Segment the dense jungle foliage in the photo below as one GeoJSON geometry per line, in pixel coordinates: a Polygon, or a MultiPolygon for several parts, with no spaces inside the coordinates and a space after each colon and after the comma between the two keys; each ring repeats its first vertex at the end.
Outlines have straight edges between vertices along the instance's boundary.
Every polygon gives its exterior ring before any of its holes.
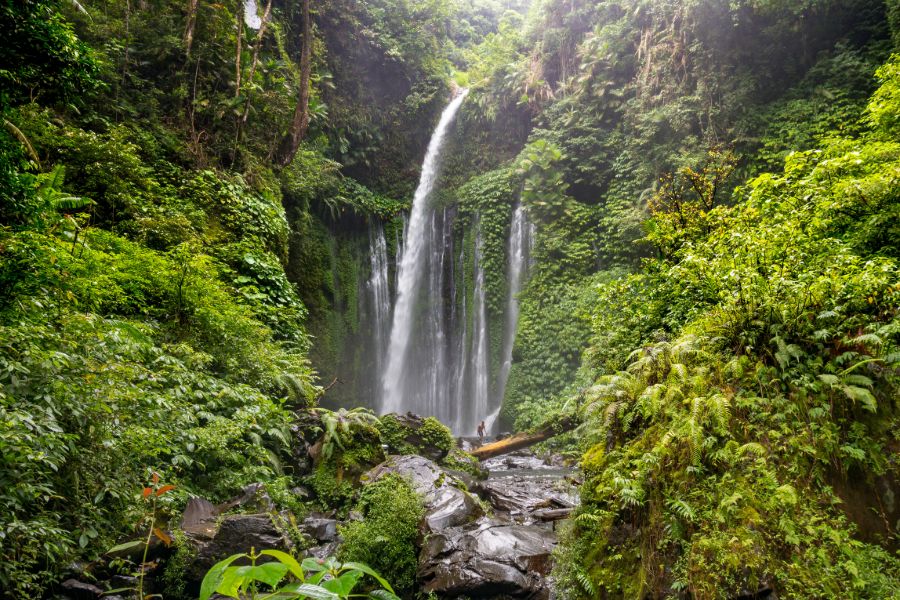
{"type": "MultiPolygon", "coordinates": [[[[342,529],[341,560],[371,563],[406,597],[414,597],[419,499],[405,481],[388,478],[359,492],[358,477],[390,453],[424,452],[396,422],[361,410],[327,411],[316,406],[372,406],[371,391],[349,372],[370,369],[358,297],[369,273],[369,223],[382,223],[388,240],[399,240],[430,130],[455,87],[471,88],[446,155],[438,200],[456,213],[454,231],[464,249],[463,295],[469,302],[475,227],[480,230],[494,375],[500,370],[511,209],[522,202],[537,229],[530,276],[519,298],[521,312],[501,417],[509,428],[525,430],[562,415],[576,415],[580,428],[549,443],[581,465],[583,502],[564,529],[553,575],[564,598],[739,598],[769,588],[783,598],[891,598],[898,597],[900,308],[900,4],[895,0],[379,0],[259,1],[254,27],[238,1],[0,0],[0,459],[0,596],[43,598],[80,563],[95,561],[121,539],[144,534],[142,488],[155,478],[176,487],[159,500],[159,520],[175,523],[191,495],[224,502],[252,482],[266,482],[274,503],[298,516],[317,508],[361,515],[342,529]],[[297,459],[308,436],[318,437],[315,464],[305,471],[297,459]],[[312,499],[291,493],[301,483],[312,489],[312,499]]],[[[440,423],[426,419],[427,444],[440,450],[442,466],[479,472],[440,423]]],[[[173,568],[168,598],[187,597],[173,568]]]]}

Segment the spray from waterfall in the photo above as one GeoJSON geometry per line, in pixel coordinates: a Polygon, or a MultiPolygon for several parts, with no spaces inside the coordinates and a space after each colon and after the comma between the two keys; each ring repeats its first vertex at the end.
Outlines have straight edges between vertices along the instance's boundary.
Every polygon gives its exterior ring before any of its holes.
{"type": "Polygon", "coordinates": [[[444,286],[438,285],[443,273],[443,257],[435,256],[438,245],[443,249],[443,239],[437,240],[436,229],[445,227],[447,219],[430,209],[429,202],[439,173],[441,154],[448,130],[467,93],[464,89],[445,109],[429,143],[418,186],[414,195],[398,276],[397,295],[388,347],[386,368],[383,375],[381,406],[382,413],[412,410],[449,419],[452,406],[440,406],[447,374],[441,364],[437,364],[422,377],[422,369],[428,369],[426,362],[439,360],[446,338],[440,323],[425,323],[425,344],[416,346],[417,353],[410,352],[412,335],[416,324],[423,290],[427,288],[431,307],[425,307],[431,317],[439,312],[433,305],[440,301],[444,286]],[[422,356],[419,350],[424,350],[432,356],[422,356]]]}

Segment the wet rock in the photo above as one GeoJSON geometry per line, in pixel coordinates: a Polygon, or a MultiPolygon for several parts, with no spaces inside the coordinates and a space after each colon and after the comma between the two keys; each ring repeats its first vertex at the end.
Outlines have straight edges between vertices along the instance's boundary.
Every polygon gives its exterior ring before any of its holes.
{"type": "Polygon", "coordinates": [[[211,539],[215,533],[216,527],[216,519],[219,513],[217,507],[209,501],[200,497],[192,497],[188,501],[183,514],[181,524],[181,529],[190,535],[211,539]]]}
{"type": "Polygon", "coordinates": [[[337,540],[310,548],[306,550],[306,554],[311,557],[323,560],[329,557],[336,555],[341,543],[340,537],[337,540]]]}
{"type": "Polygon", "coordinates": [[[473,521],[484,514],[483,508],[476,498],[462,488],[465,487],[460,480],[444,471],[433,461],[417,455],[393,456],[363,476],[362,482],[374,482],[389,474],[397,474],[409,480],[413,488],[423,499],[426,513],[422,525],[423,533],[432,533],[473,521]]]}
{"type": "Polygon", "coordinates": [[[526,477],[513,476],[494,478],[479,482],[475,489],[486,501],[498,510],[506,512],[512,515],[522,515],[527,516],[541,509],[554,509],[573,508],[577,502],[576,497],[567,491],[558,489],[560,485],[560,480],[552,478],[526,477]]]}
{"type": "Polygon", "coordinates": [[[514,470],[531,470],[536,471],[554,468],[544,460],[532,454],[513,454],[511,455],[500,456],[483,461],[483,467],[492,472],[514,470]]]}
{"type": "Polygon", "coordinates": [[[318,515],[314,515],[304,519],[300,527],[305,534],[317,542],[333,542],[337,537],[337,520],[318,515]]]}
{"type": "Polygon", "coordinates": [[[233,554],[249,552],[251,547],[258,551],[268,549],[290,550],[292,543],[273,523],[273,516],[269,514],[254,514],[250,515],[230,515],[223,518],[212,538],[208,540],[193,538],[198,550],[196,559],[192,565],[190,575],[197,580],[202,579],[203,574],[217,562],[233,554]]]}
{"type": "Polygon", "coordinates": [[[64,594],[75,600],[92,600],[99,597],[103,594],[103,590],[97,586],[92,584],[80,581],[76,579],[67,579],[60,586],[64,594]]]}
{"type": "Polygon", "coordinates": [[[447,529],[428,537],[420,553],[418,577],[425,593],[433,592],[441,597],[487,597],[508,596],[518,598],[549,598],[550,592],[547,581],[551,566],[551,553],[557,539],[552,531],[542,527],[511,524],[495,520],[482,519],[477,524],[447,529]]]}
{"type": "Polygon", "coordinates": [[[255,483],[247,485],[243,488],[241,494],[232,499],[221,504],[216,507],[219,515],[238,508],[245,512],[270,512],[275,510],[275,506],[267,492],[264,484],[260,483],[255,483]]]}
{"type": "Polygon", "coordinates": [[[295,442],[294,447],[293,463],[296,475],[301,476],[313,472],[315,448],[320,439],[323,428],[321,418],[314,412],[310,410],[300,410],[295,413],[295,419],[291,427],[295,442]]]}
{"type": "Polygon", "coordinates": [[[404,414],[393,413],[383,416],[379,428],[390,452],[397,453],[403,453],[414,452],[431,460],[438,461],[444,459],[455,445],[455,441],[449,429],[434,418],[424,418],[411,412],[404,414]]]}

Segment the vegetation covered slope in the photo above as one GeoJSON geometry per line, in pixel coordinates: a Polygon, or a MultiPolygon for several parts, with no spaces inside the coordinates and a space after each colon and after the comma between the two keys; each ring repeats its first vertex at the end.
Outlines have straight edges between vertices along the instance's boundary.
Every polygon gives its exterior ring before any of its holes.
{"type": "Polygon", "coordinates": [[[656,250],[642,241],[649,202],[662,177],[684,167],[701,168],[711,148],[733,155],[733,172],[715,190],[720,202],[741,178],[780,163],[787,151],[806,149],[823,136],[856,127],[856,117],[873,89],[872,73],[887,57],[891,46],[886,7],[881,1],[782,3],[699,1],[671,2],[641,1],[578,2],[535,2],[526,17],[511,15],[469,54],[472,100],[463,116],[466,135],[476,140],[466,169],[475,173],[512,166],[510,205],[521,195],[538,227],[535,270],[521,300],[522,320],[503,414],[523,427],[542,417],[547,399],[564,400],[566,388],[574,389],[592,311],[589,292],[592,282],[616,277],[616,269],[632,270],[656,250]]]}
{"type": "Polygon", "coordinates": [[[541,2],[522,20],[513,19],[471,52],[474,111],[464,117],[490,151],[472,160],[480,169],[503,168],[473,179],[462,189],[471,197],[491,198],[499,177],[512,182],[506,203],[521,199],[538,227],[535,271],[521,298],[522,312],[504,414],[522,428],[545,420],[549,408],[578,411],[586,421],[580,432],[585,503],[564,541],[557,572],[567,593],[575,597],[735,597],[769,588],[786,597],[892,597],[897,586],[896,529],[897,266],[896,62],[890,61],[872,76],[890,53],[895,3],[633,2],[541,2]],[[489,139],[504,131],[520,139],[520,150],[489,139]]]}
{"type": "MultiPolygon", "coordinates": [[[[458,205],[461,229],[477,221],[483,230],[488,308],[496,341],[507,295],[505,254],[511,206],[521,201],[537,226],[536,265],[520,299],[522,312],[503,416],[523,429],[557,411],[576,409],[585,422],[574,446],[584,470],[583,506],[565,534],[556,576],[571,597],[736,597],[770,587],[783,597],[891,597],[898,585],[896,487],[898,156],[900,66],[889,56],[900,34],[900,5],[894,0],[772,2],[760,0],[345,1],[303,2],[259,1],[259,28],[249,27],[242,2],[0,0],[0,427],[0,590],[12,597],[38,597],[75,559],[92,559],[132,528],[141,503],[134,495],[153,470],[178,488],[163,511],[174,515],[191,493],[222,499],[253,481],[292,476],[293,412],[322,395],[311,361],[332,381],[343,354],[354,352],[361,230],[375,216],[395,232],[433,122],[455,79],[472,88],[444,177],[443,203],[458,205]],[[283,154],[299,110],[305,139],[295,153],[283,154]]],[[[364,499],[370,525],[351,528],[349,554],[376,560],[369,532],[401,522],[364,499]]],[[[340,466],[315,471],[313,491],[349,504],[353,491],[340,466]]],[[[396,562],[410,588],[414,558],[407,543],[396,562]]],[[[331,392],[344,403],[366,403],[351,387],[331,392]]]]}
{"type": "Polygon", "coordinates": [[[598,380],[584,392],[585,436],[583,505],[574,521],[560,563],[570,591],[583,596],[685,593],[697,598],[726,598],[767,586],[787,597],[895,597],[900,571],[895,554],[897,511],[892,495],[897,474],[900,297],[898,184],[900,148],[897,143],[900,73],[896,57],[878,71],[882,83],[859,122],[860,136],[831,138],[818,150],[790,154],[781,173],[760,175],[736,190],[733,205],[705,209],[693,187],[683,187],[655,209],[647,241],[666,251],[634,275],[596,287],[601,309],[594,314],[592,347],[585,366],[598,380]]]}
{"type": "Polygon", "coordinates": [[[447,90],[450,4],[315,2],[308,23],[298,3],[260,2],[256,29],[244,17],[244,2],[129,2],[29,0],[0,2],[0,118],[0,522],[0,591],[11,597],[39,597],[75,560],[95,558],[133,528],[142,509],[136,493],[153,471],[177,488],[164,512],[174,515],[192,493],[218,500],[232,496],[246,484],[292,473],[292,408],[304,407],[322,394],[310,364],[310,314],[331,302],[328,254],[328,232],[317,223],[339,213],[391,214],[403,207],[341,173],[342,165],[376,189],[408,191],[431,122],[447,90]],[[311,53],[307,138],[287,168],[276,168],[304,89],[304,53],[311,53]],[[373,62],[382,89],[349,84],[364,66],[354,63],[360,52],[373,62]],[[412,30],[403,20],[410,13],[430,25],[412,30]]]}

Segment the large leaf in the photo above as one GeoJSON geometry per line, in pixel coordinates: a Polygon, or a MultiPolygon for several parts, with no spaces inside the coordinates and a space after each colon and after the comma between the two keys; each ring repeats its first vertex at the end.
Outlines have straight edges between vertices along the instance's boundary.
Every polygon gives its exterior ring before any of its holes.
{"type": "Polygon", "coordinates": [[[230,564],[239,558],[248,556],[245,554],[235,554],[214,565],[206,574],[201,584],[199,600],[208,600],[217,589],[222,582],[226,570],[230,564]]]}
{"type": "Polygon", "coordinates": [[[328,569],[326,562],[322,560],[314,558],[307,558],[302,561],[301,566],[304,571],[311,571],[316,572],[323,571],[328,569]]]}
{"type": "Polygon", "coordinates": [[[358,570],[374,578],[379,584],[393,594],[394,591],[390,584],[376,572],[368,566],[364,564],[355,562],[347,562],[342,566],[345,568],[358,570]]]}
{"type": "Polygon", "coordinates": [[[294,557],[289,554],[279,550],[270,549],[260,552],[260,554],[273,557],[288,567],[289,571],[300,581],[303,582],[305,578],[304,572],[301,566],[294,557]]]}
{"type": "Polygon", "coordinates": [[[135,540],[119,544],[111,548],[107,552],[107,554],[112,554],[123,551],[132,549],[145,543],[144,540],[135,540]]]}
{"type": "Polygon", "coordinates": [[[314,600],[339,600],[339,596],[323,587],[306,583],[297,583],[288,585],[280,589],[278,593],[287,592],[297,594],[299,598],[310,598],[314,600]]]}
{"type": "Polygon", "coordinates": [[[385,589],[377,589],[369,592],[369,597],[378,600],[400,600],[398,596],[391,592],[385,589]]]}
{"type": "Polygon", "coordinates": [[[343,598],[349,597],[353,589],[359,580],[363,576],[363,572],[358,570],[351,570],[344,573],[340,576],[322,583],[322,587],[331,591],[343,598]]]}
{"type": "Polygon", "coordinates": [[[254,581],[262,582],[273,588],[277,586],[289,570],[287,565],[279,562],[273,562],[254,566],[229,567],[225,572],[222,581],[216,591],[227,596],[235,598],[239,597],[239,591],[245,584],[254,581]]]}

